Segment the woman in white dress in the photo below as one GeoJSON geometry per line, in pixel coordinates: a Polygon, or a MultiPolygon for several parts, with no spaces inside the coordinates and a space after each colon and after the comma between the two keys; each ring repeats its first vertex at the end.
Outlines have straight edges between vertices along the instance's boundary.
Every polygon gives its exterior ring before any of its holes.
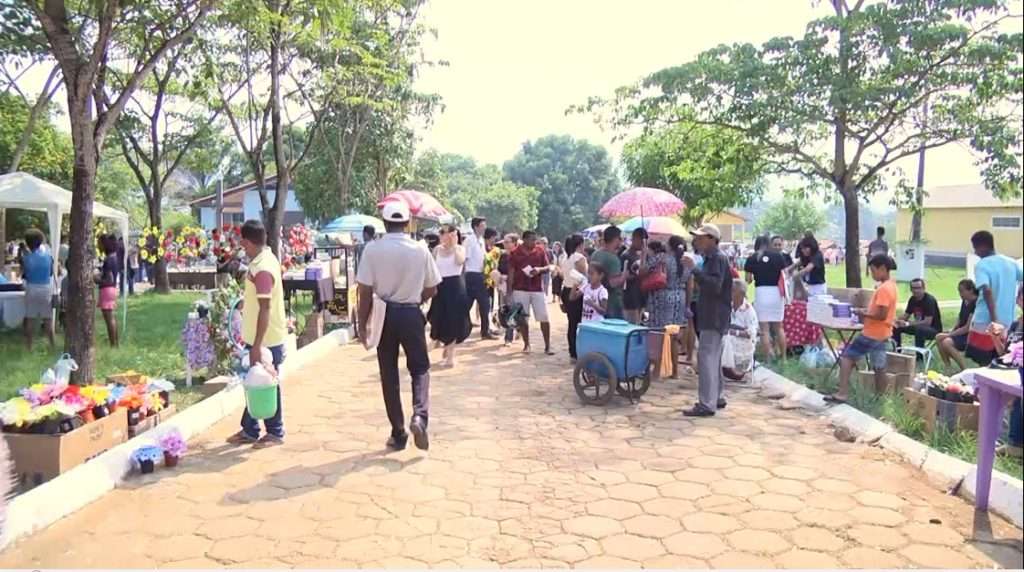
{"type": "Polygon", "coordinates": [[[467,293],[463,273],[466,256],[465,250],[459,243],[458,231],[452,225],[447,225],[441,229],[439,246],[433,251],[442,280],[437,293],[433,299],[427,317],[431,326],[430,333],[431,338],[444,346],[444,360],[442,367],[450,368],[455,366],[455,346],[468,339],[471,329],[470,314],[471,302],[467,293]]]}

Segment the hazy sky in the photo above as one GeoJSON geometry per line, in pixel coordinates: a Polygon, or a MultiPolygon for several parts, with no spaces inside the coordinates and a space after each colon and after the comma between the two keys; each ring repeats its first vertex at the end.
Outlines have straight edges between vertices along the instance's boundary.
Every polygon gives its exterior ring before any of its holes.
{"type": "MultiPolygon", "coordinates": [[[[549,134],[563,133],[608,146],[617,161],[622,145],[611,145],[611,134],[603,131],[586,115],[566,117],[565,109],[594,95],[608,96],[618,87],[664,67],[688,61],[700,52],[722,43],[743,42],[759,43],[777,35],[801,35],[808,21],[826,13],[828,3],[805,0],[632,0],[628,2],[596,0],[431,0],[423,14],[425,23],[438,31],[437,39],[428,38],[424,50],[427,58],[450,61],[450,66],[425,70],[418,82],[419,89],[440,94],[447,109],[422,133],[419,147],[470,155],[482,162],[501,163],[513,156],[523,142],[549,134]]],[[[969,154],[960,146],[929,152],[926,170],[926,186],[980,182],[969,154]]],[[[916,162],[903,166],[910,177],[916,176],[916,162]]]]}

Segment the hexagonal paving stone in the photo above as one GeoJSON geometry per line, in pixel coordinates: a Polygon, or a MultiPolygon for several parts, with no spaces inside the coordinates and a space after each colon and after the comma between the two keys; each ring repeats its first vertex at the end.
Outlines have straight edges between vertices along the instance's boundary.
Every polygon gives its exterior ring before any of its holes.
{"type": "Polygon", "coordinates": [[[440,528],[441,532],[448,535],[469,540],[475,539],[480,537],[499,533],[499,525],[497,521],[490,519],[479,517],[460,517],[454,519],[443,521],[440,528]]]}
{"type": "Polygon", "coordinates": [[[830,478],[820,478],[810,482],[811,486],[821,491],[829,493],[839,493],[843,495],[848,495],[857,491],[857,487],[851,482],[830,478]]]}
{"type": "Polygon", "coordinates": [[[196,531],[197,534],[208,537],[213,540],[218,540],[242,537],[250,535],[260,527],[261,523],[255,520],[241,517],[232,517],[230,518],[218,519],[207,521],[200,526],[196,531]]]}
{"type": "Polygon", "coordinates": [[[658,489],[652,486],[633,483],[625,483],[614,485],[607,488],[607,492],[610,498],[629,501],[640,502],[652,499],[658,497],[658,489]]]}
{"type": "Polygon", "coordinates": [[[819,476],[818,472],[810,468],[790,465],[773,466],[769,470],[774,474],[784,479],[790,479],[800,481],[807,481],[815,478],[819,476]]]}
{"type": "Polygon", "coordinates": [[[771,478],[758,483],[764,490],[772,493],[792,495],[804,498],[810,490],[810,487],[802,481],[780,478],[771,478]]]}
{"type": "Polygon", "coordinates": [[[808,508],[794,515],[799,521],[805,524],[825,527],[830,528],[842,528],[847,526],[854,520],[847,513],[833,510],[814,508],[808,508]]]}
{"type": "Polygon", "coordinates": [[[624,559],[623,558],[607,556],[598,556],[580,562],[574,567],[584,569],[637,569],[641,568],[641,564],[637,561],[624,559]]]}
{"type": "Polygon", "coordinates": [[[446,560],[462,557],[467,554],[469,543],[464,539],[438,534],[434,534],[411,539],[406,542],[402,550],[403,555],[432,564],[446,560]]]}
{"type": "Polygon", "coordinates": [[[709,495],[711,491],[707,485],[689,482],[673,482],[659,487],[658,490],[662,496],[673,498],[688,500],[695,500],[709,495]]]}
{"type": "Polygon", "coordinates": [[[865,546],[874,548],[889,549],[897,548],[907,544],[907,538],[902,534],[893,528],[873,525],[858,525],[848,529],[847,533],[852,539],[865,546]]]}
{"type": "Polygon", "coordinates": [[[592,516],[582,516],[573,518],[563,523],[565,530],[570,533],[592,538],[598,539],[622,532],[622,526],[618,521],[606,517],[592,516]]]}
{"type": "Polygon", "coordinates": [[[763,530],[777,531],[797,528],[799,524],[791,514],[776,511],[762,510],[749,511],[739,515],[745,524],[752,528],[763,530]]]}
{"type": "Polygon", "coordinates": [[[942,568],[946,569],[953,568],[967,569],[976,567],[977,563],[959,551],[941,546],[921,544],[914,544],[900,550],[899,554],[921,567],[937,569],[942,568]]]}
{"type": "Polygon", "coordinates": [[[839,562],[833,557],[825,553],[798,549],[776,556],[774,560],[781,568],[792,569],[835,569],[840,568],[839,562]]]}
{"type": "Polygon", "coordinates": [[[916,543],[941,545],[953,547],[957,547],[963,544],[964,538],[960,533],[947,527],[933,524],[924,524],[916,523],[902,526],[899,530],[904,533],[910,538],[914,539],[916,543]]]}
{"type": "Polygon", "coordinates": [[[682,522],[685,529],[691,532],[704,532],[720,534],[730,532],[744,527],[738,520],[730,516],[715,514],[694,514],[683,517],[682,522]]]}
{"type": "Polygon", "coordinates": [[[586,505],[587,512],[592,515],[606,517],[618,520],[626,519],[643,513],[641,506],[634,502],[612,499],[603,499],[603,500],[592,502],[586,505]]]}
{"type": "Polygon", "coordinates": [[[741,498],[751,497],[755,495],[761,494],[763,490],[760,484],[756,482],[730,479],[716,482],[710,484],[710,490],[717,494],[741,498]]]}
{"type": "Polygon", "coordinates": [[[758,530],[741,530],[730,533],[727,537],[727,542],[735,548],[744,551],[755,553],[775,554],[783,552],[791,548],[791,544],[781,536],[773,532],[762,531],[758,530]]]}
{"type": "Polygon", "coordinates": [[[533,556],[533,546],[528,540],[508,535],[499,534],[470,541],[469,551],[471,555],[488,560],[492,560],[504,564],[533,556]]]}
{"type": "Polygon", "coordinates": [[[709,565],[705,561],[693,558],[671,554],[666,554],[642,561],[642,567],[645,569],[707,569],[709,565]]]}
{"type": "Polygon", "coordinates": [[[167,562],[203,558],[213,545],[213,540],[190,534],[182,534],[182,535],[159,538],[150,543],[145,550],[148,556],[160,562],[167,562]]]}
{"type": "Polygon", "coordinates": [[[643,503],[642,507],[646,514],[671,517],[677,519],[697,511],[691,502],[683,500],[671,498],[658,498],[643,503]]]}
{"type": "Polygon", "coordinates": [[[631,534],[622,534],[605,538],[601,542],[602,547],[607,555],[631,559],[643,560],[664,554],[667,550],[658,540],[631,534]]]}
{"type": "Polygon", "coordinates": [[[841,549],[844,545],[844,541],[832,532],[824,528],[808,527],[801,527],[792,531],[789,535],[795,545],[800,548],[811,550],[834,552],[841,549]]]}
{"type": "Polygon", "coordinates": [[[847,567],[862,569],[888,569],[905,567],[906,563],[903,559],[895,555],[876,549],[865,547],[856,547],[840,553],[840,559],[847,567]]]}
{"type": "Polygon", "coordinates": [[[724,479],[722,473],[717,470],[693,468],[688,468],[673,474],[677,480],[704,484],[708,484],[720,481],[724,479]]]}
{"type": "Polygon", "coordinates": [[[749,500],[752,505],[762,509],[794,513],[798,512],[805,508],[805,504],[796,497],[772,493],[766,493],[751,497],[749,500]]]}
{"type": "Polygon", "coordinates": [[[273,552],[273,543],[259,537],[251,536],[246,536],[239,538],[231,538],[215,542],[207,554],[208,557],[221,561],[240,563],[255,559],[269,557],[273,552]]]}
{"type": "Polygon", "coordinates": [[[729,458],[717,456],[703,455],[689,460],[690,466],[703,469],[724,469],[736,466],[734,462],[729,458]]]}
{"type": "Polygon", "coordinates": [[[683,532],[664,539],[663,543],[670,553],[706,559],[717,555],[729,549],[718,534],[707,534],[683,532]]]}
{"type": "Polygon", "coordinates": [[[623,522],[623,524],[627,532],[641,536],[655,538],[665,538],[681,531],[681,526],[678,520],[662,516],[645,515],[647,514],[631,518],[623,522]]]}
{"type": "Polygon", "coordinates": [[[340,543],[336,554],[338,558],[357,561],[361,563],[377,561],[391,557],[401,555],[403,544],[401,540],[376,534],[361,536],[345,542],[340,543]]]}
{"type": "Polygon", "coordinates": [[[906,521],[906,517],[899,513],[890,509],[867,507],[859,507],[850,511],[849,515],[859,522],[867,524],[872,524],[884,526],[897,526],[906,521]]]}
{"type": "Polygon", "coordinates": [[[897,510],[907,505],[905,500],[895,495],[875,491],[865,490],[854,495],[854,498],[864,506],[884,508],[897,510]]]}
{"type": "Polygon", "coordinates": [[[731,479],[747,481],[761,481],[766,480],[772,477],[771,473],[763,469],[755,467],[734,467],[729,469],[725,469],[723,472],[727,478],[731,479]]]}
{"type": "Polygon", "coordinates": [[[772,561],[764,557],[744,552],[736,551],[730,551],[710,559],[709,564],[715,568],[740,569],[770,569],[775,567],[772,561]]]}
{"type": "Polygon", "coordinates": [[[631,482],[655,486],[661,485],[675,480],[671,472],[655,470],[644,470],[642,471],[630,472],[626,475],[629,481],[631,482]]]}

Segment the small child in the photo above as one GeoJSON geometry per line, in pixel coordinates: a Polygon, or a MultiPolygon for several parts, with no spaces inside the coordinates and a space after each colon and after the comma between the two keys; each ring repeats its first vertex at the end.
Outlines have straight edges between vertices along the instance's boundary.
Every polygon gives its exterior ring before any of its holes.
{"type": "Polygon", "coordinates": [[[608,306],[609,292],[603,284],[606,272],[601,265],[596,263],[590,265],[588,272],[589,282],[574,289],[570,296],[571,301],[583,297],[583,307],[582,322],[604,320],[608,306]]]}
{"type": "Polygon", "coordinates": [[[849,397],[849,380],[857,361],[866,356],[875,374],[876,387],[885,387],[885,372],[887,357],[888,342],[892,335],[896,317],[897,287],[889,274],[897,268],[895,263],[888,255],[880,254],[872,257],[868,265],[873,279],[879,283],[867,309],[854,308],[853,312],[862,318],[863,330],[845,349],[840,360],[840,372],[839,387],[835,394],[826,396],[825,400],[832,403],[845,403],[849,397]]]}

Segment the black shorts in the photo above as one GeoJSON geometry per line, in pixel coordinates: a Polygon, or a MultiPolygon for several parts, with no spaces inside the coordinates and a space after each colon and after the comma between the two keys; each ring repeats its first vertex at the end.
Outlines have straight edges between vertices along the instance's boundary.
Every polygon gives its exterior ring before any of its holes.
{"type": "Polygon", "coordinates": [[[993,350],[984,350],[972,345],[967,345],[965,339],[965,356],[978,364],[982,366],[987,366],[999,355],[993,350]]]}
{"type": "Polygon", "coordinates": [[[953,336],[950,338],[953,342],[954,346],[958,351],[962,352],[966,351],[967,347],[967,334],[961,334],[963,335],[953,336]]]}

